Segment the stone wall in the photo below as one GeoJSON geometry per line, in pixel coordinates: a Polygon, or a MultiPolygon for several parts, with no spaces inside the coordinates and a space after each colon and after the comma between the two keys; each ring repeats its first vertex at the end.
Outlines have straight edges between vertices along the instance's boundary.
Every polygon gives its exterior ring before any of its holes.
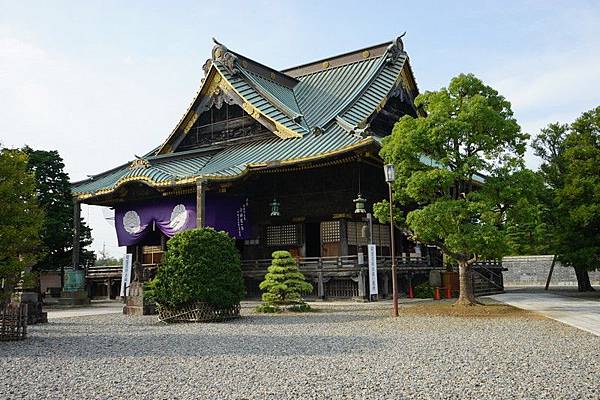
{"type": "MultiPolygon", "coordinates": [[[[552,263],[553,255],[537,255],[535,256],[512,256],[503,258],[503,267],[509,269],[503,273],[505,286],[544,286],[552,263]]],[[[577,282],[574,270],[573,268],[563,267],[558,261],[554,268],[550,286],[576,286],[577,282]]],[[[600,271],[590,272],[590,278],[592,285],[600,285],[600,271]]]]}

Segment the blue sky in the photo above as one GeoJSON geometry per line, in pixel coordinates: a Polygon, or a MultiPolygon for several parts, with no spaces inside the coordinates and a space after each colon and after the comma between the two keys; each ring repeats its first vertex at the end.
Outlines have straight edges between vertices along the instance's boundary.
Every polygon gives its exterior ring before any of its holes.
{"type": "MultiPolygon", "coordinates": [[[[60,150],[71,178],[77,180],[125,162],[157,145],[169,134],[189,104],[199,86],[204,61],[210,56],[213,35],[232,49],[275,68],[288,67],[389,40],[406,31],[404,40],[420,90],[434,90],[448,83],[451,77],[461,72],[473,72],[508,98],[523,129],[533,135],[550,122],[568,122],[600,103],[600,3],[589,1],[505,1],[501,2],[481,1],[410,2],[394,1],[243,1],[213,2],[191,1],[64,1],[40,2],[0,0],[0,143],[6,146],[29,145],[35,148],[60,150]]],[[[104,220],[97,206],[83,209],[94,231],[96,251],[104,243],[111,254],[119,254],[113,229],[104,220]]],[[[534,169],[539,162],[529,153],[528,164],[534,169]]]]}

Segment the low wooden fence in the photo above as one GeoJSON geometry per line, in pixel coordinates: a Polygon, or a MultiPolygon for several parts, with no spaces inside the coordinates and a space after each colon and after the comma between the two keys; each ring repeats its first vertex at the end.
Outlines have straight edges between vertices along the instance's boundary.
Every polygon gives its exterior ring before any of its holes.
{"type": "Polygon", "coordinates": [[[17,304],[8,304],[0,309],[0,341],[10,341],[21,340],[26,337],[27,329],[27,305],[22,303],[17,304]]]}

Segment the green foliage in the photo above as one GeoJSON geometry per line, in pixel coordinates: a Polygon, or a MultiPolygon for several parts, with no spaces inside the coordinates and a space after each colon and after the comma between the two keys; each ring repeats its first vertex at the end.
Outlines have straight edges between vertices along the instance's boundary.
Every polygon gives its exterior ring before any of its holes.
{"type": "Polygon", "coordinates": [[[430,286],[428,282],[425,282],[418,285],[414,288],[414,297],[417,298],[428,298],[430,299],[434,297],[434,288],[430,286]]]}
{"type": "Polygon", "coordinates": [[[152,284],[154,300],[159,304],[174,308],[198,301],[208,303],[218,307],[226,308],[238,304],[244,296],[244,287],[241,270],[240,258],[233,239],[224,232],[218,232],[211,228],[200,228],[186,231],[177,234],[169,240],[163,263],[158,269],[156,278],[152,284]]]}
{"type": "MultiPolygon", "coordinates": [[[[399,216],[400,212],[395,212],[395,222],[408,228],[416,241],[437,246],[448,256],[458,262],[470,263],[479,258],[498,258],[509,251],[505,232],[510,210],[515,214],[523,197],[521,192],[507,193],[500,183],[509,179],[520,169],[528,135],[522,132],[513,115],[509,102],[496,91],[472,75],[462,74],[452,79],[449,86],[436,92],[427,92],[417,97],[415,103],[428,113],[427,117],[414,118],[407,116],[401,118],[395,126],[391,136],[385,138],[381,154],[385,161],[395,164],[397,179],[394,184],[396,209],[400,205],[412,210],[404,216],[399,216]],[[494,188],[501,191],[486,190],[480,182],[482,171],[488,175],[486,181],[494,181],[494,188]]],[[[375,215],[384,222],[384,206],[384,202],[374,207],[375,215]]]]}
{"type": "MultiPolygon", "coordinates": [[[[306,281],[304,275],[298,270],[296,262],[288,251],[276,251],[271,254],[273,259],[264,280],[259,285],[260,289],[264,291],[262,298],[265,306],[278,308],[282,305],[300,305],[305,304],[301,296],[302,293],[310,293],[313,289],[312,285],[306,281]]],[[[305,311],[305,307],[297,307],[297,311],[305,311]]]]}
{"type": "Polygon", "coordinates": [[[514,172],[498,171],[496,175],[488,177],[484,187],[477,193],[482,193],[489,203],[490,208],[494,211],[496,216],[505,219],[497,222],[505,226],[506,230],[506,238],[509,254],[516,255],[525,255],[546,254],[549,250],[549,227],[545,217],[549,211],[547,201],[550,194],[548,189],[544,184],[543,176],[539,173],[526,169],[522,169],[514,172]]]}
{"type": "Polygon", "coordinates": [[[287,308],[288,311],[295,312],[315,312],[318,310],[313,309],[309,304],[305,303],[301,303],[299,304],[294,304],[288,307],[287,308]]]}
{"type": "Polygon", "coordinates": [[[123,258],[107,257],[105,258],[99,258],[95,261],[95,265],[98,266],[107,266],[118,265],[122,265],[123,261],[123,258]]]}
{"type": "MultiPolygon", "coordinates": [[[[394,186],[394,209],[405,208],[406,216],[395,210],[394,215],[395,223],[408,229],[417,242],[437,246],[450,259],[467,268],[480,258],[498,258],[511,251],[507,235],[507,226],[521,222],[522,207],[526,204],[524,190],[510,190],[506,183],[519,180],[514,174],[521,173],[528,134],[522,132],[514,117],[509,102],[495,90],[471,74],[462,74],[452,79],[448,87],[435,92],[427,92],[415,98],[415,104],[427,113],[426,117],[403,116],[396,124],[391,135],[384,139],[381,155],[385,162],[394,164],[396,171],[394,186]]],[[[374,208],[375,214],[383,223],[384,202],[374,208]]],[[[468,302],[474,302],[473,293],[467,293],[468,302]]],[[[461,274],[461,279],[468,279],[467,274],[461,274]]]]}
{"type": "Polygon", "coordinates": [[[151,280],[143,283],[143,298],[144,304],[155,304],[156,302],[156,293],[155,291],[157,282],[159,282],[155,279],[151,280]]]}
{"type": "Polygon", "coordinates": [[[0,207],[0,237],[0,281],[4,280],[4,289],[0,289],[0,304],[8,300],[14,287],[24,276],[24,270],[35,262],[38,255],[40,240],[39,238],[44,216],[37,203],[34,177],[27,171],[27,155],[21,150],[1,148],[0,153],[0,197],[2,201],[2,207],[0,207]]]}
{"type": "Polygon", "coordinates": [[[584,113],[570,125],[551,124],[533,141],[536,152],[544,161],[541,167],[547,186],[551,189],[552,197],[546,202],[553,211],[546,216],[549,225],[553,227],[552,244],[555,253],[563,265],[573,267],[580,270],[592,270],[600,268],[600,106],[584,113]]]}
{"type": "MultiPolygon", "coordinates": [[[[28,156],[27,168],[35,176],[36,186],[36,194],[39,206],[44,210],[45,217],[40,236],[44,254],[36,264],[35,269],[56,269],[70,264],[72,259],[73,235],[73,199],[68,175],[64,171],[64,162],[57,151],[34,150],[26,146],[23,150],[28,156]]],[[[92,244],[91,230],[81,218],[80,227],[80,263],[84,265],[95,259],[95,254],[86,248],[92,244]]]]}
{"type": "Polygon", "coordinates": [[[258,313],[281,313],[283,310],[278,306],[265,303],[263,303],[256,307],[255,311],[258,313]]]}

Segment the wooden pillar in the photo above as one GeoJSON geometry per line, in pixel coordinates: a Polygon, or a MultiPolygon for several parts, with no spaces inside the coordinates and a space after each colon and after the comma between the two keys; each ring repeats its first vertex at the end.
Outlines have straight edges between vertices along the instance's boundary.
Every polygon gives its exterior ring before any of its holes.
{"type": "Polygon", "coordinates": [[[348,254],[347,223],[347,221],[341,219],[340,224],[340,255],[343,256],[349,255],[348,254]]]}
{"type": "Polygon", "coordinates": [[[72,266],[74,270],[79,269],[80,259],[80,226],[81,204],[79,201],[75,200],[73,208],[73,239],[72,262],[72,266]]]}
{"type": "Polygon", "coordinates": [[[196,227],[200,228],[205,226],[205,194],[206,190],[207,182],[206,180],[199,179],[197,182],[196,207],[196,227]]]}
{"type": "Polygon", "coordinates": [[[385,298],[388,298],[389,292],[389,282],[390,274],[386,271],[383,275],[383,282],[382,289],[383,293],[382,293],[385,298]]]}

